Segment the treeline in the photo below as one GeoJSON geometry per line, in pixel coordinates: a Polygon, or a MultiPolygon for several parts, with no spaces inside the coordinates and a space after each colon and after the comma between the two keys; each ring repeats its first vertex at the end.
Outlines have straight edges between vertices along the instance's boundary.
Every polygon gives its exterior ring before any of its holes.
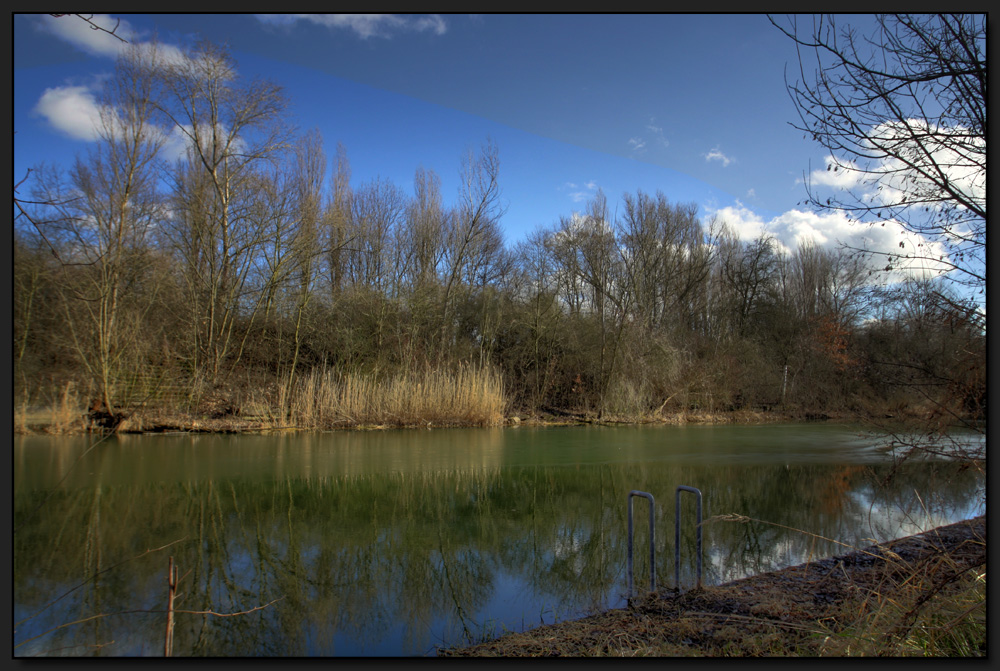
{"type": "Polygon", "coordinates": [[[351,412],[370,415],[379,389],[393,388],[396,400],[376,411],[393,423],[496,423],[506,413],[568,412],[631,419],[681,412],[781,408],[808,412],[897,410],[927,403],[950,412],[981,413],[985,403],[985,330],[978,313],[934,281],[912,281],[879,287],[869,267],[853,253],[805,245],[789,252],[767,235],[743,241],[721,221],[702,222],[694,205],[671,203],[661,194],[626,193],[616,208],[599,192],[582,213],[566,216],[511,246],[503,238],[499,148],[490,142],[460,159],[461,191],[447,205],[434,170],[417,168],[411,191],[381,178],[353,185],[347,152],[340,144],[329,158],[318,133],[290,128],[286,98],[272,82],[242,79],[226,50],[204,43],[181,55],[138,45],[128,50],[105,85],[98,142],[69,169],[41,166],[20,186],[31,198],[16,198],[13,287],[15,406],[53,405],[71,387],[94,413],[115,417],[142,407],[221,415],[251,415],[323,425],[357,423],[351,412]],[[411,399],[424,396],[458,408],[440,417],[411,399]]]}

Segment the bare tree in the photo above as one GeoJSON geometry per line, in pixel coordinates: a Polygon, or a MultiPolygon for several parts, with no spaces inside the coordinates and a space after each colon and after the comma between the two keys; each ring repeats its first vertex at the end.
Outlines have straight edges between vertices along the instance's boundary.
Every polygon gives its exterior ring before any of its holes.
{"type": "Polygon", "coordinates": [[[499,177],[499,152],[495,143],[490,139],[477,155],[470,151],[463,159],[460,176],[461,182],[458,207],[447,233],[445,255],[446,276],[441,301],[441,323],[442,329],[441,354],[447,349],[450,324],[454,311],[455,296],[464,279],[473,278],[480,272],[490,249],[496,248],[497,240],[502,239],[499,232],[499,222],[505,209],[501,203],[499,177]]]}
{"type": "Polygon", "coordinates": [[[345,248],[345,275],[351,280],[354,299],[360,301],[359,307],[371,331],[362,337],[371,338],[372,352],[381,353],[389,325],[390,303],[396,296],[406,269],[401,265],[399,235],[406,212],[406,198],[401,189],[389,180],[377,178],[362,185],[352,193],[351,212],[348,231],[352,241],[345,248]]]}
{"type": "Polygon", "coordinates": [[[588,343],[593,370],[588,372],[600,413],[604,411],[604,403],[609,387],[618,372],[624,333],[633,312],[635,283],[629,281],[636,276],[625,257],[624,245],[619,244],[605,194],[600,189],[588,203],[585,213],[561,218],[557,229],[550,234],[548,244],[557,265],[556,273],[561,297],[572,318],[588,332],[593,332],[592,344],[588,343]]]}
{"type": "Polygon", "coordinates": [[[319,131],[314,130],[304,136],[294,146],[295,167],[293,172],[294,216],[296,221],[293,251],[295,260],[293,293],[294,301],[293,357],[285,383],[284,398],[290,400],[304,337],[304,318],[314,291],[318,258],[322,252],[319,246],[322,203],[322,189],[325,176],[326,160],[319,131]]]}
{"type": "Polygon", "coordinates": [[[761,327],[758,317],[767,301],[771,298],[776,288],[779,259],[776,240],[768,234],[762,234],[755,239],[748,241],[737,240],[734,245],[727,246],[720,256],[720,267],[725,288],[729,293],[729,306],[733,332],[742,337],[749,336],[761,327]]]}
{"type": "Polygon", "coordinates": [[[711,246],[705,244],[706,235],[697,216],[697,204],[671,205],[661,191],[651,196],[639,190],[635,195],[626,193],[624,197],[624,214],[618,223],[620,240],[625,249],[625,263],[629,282],[635,303],[636,318],[649,327],[669,324],[689,328],[695,321],[696,305],[693,301],[699,288],[708,277],[711,246]]]}
{"type": "Polygon", "coordinates": [[[67,311],[67,327],[101,404],[109,415],[116,415],[116,389],[126,369],[136,372],[129,356],[138,341],[142,308],[135,299],[151,300],[151,291],[141,295],[132,289],[143,273],[148,233],[161,213],[155,186],[154,163],[164,140],[153,124],[154,107],[152,86],[144,74],[149,54],[135,46],[124,51],[104,89],[98,127],[98,144],[86,159],[78,158],[66,184],[53,187],[64,195],[41,197],[57,215],[39,226],[50,230],[61,229],[60,237],[69,242],[70,262],[86,264],[87,268],[76,275],[85,277],[86,284],[69,287],[68,303],[77,302],[82,311],[67,311]]]}
{"type": "Polygon", "coordinates": [[[352,191],[350,185],[351,170],[345,147],[338,143],[334,159],[330,194],[324,217],[324,224],[326,243],[326,264],[332,298],[336,298],[342,289],[345,263],[344,248],[350,240],[348,231],[352,205],[352,191]]]}
{"type": "Polygon", "coordinates": [[[782,271],[788,284],[786,288],[787,300],[797,319],[808,319],[823,314],[830,315],[837,323],[847,327],[855,326],[864,306],[865,291],[868,279],[865,266],[846,249],[826,249],[810,241],[795,248],[782,271]]]}
{"type": "Polygon", "coordinates": [[[817,179],[807,180],[808,200],[813,207],[844,212],[852,219],[872,226],[893,220],[921,241],[914,246],[900,241],[900,251],[863,250],[886,258],[888,270],[901,263],[944,272],[949,279],[983,293],[985,288],[987,60],[986,62],[986,15],[942,14],[934,15],[878,15],[871,35],[862,35],[853,26],[838,26],[833,16],[813,16],[811,29],[800,29],[797,17],[771,22],[796,43],[801,81],[786,85],[800,117],[794,125],[829,151],[827,171],[842,174],[846,192],[825,197],[816,186],[817,179]]]}
{"type": "Polygon", "coordinates": [[[377,178],[362,185],[353,193],[351,210],[350,231],[352,242],[347,248],[348,256],[347,271],[354,285],[387,296],[396,290],[397,280],[402,269],[397,264],[396,233],[402,226],[406,205],[405,195],[393,182],[381,178],[377,178]]]}
{"type": "Polygon", "coordinates": [[[526,395],[531,407],[540,406],[551,383],[556,363],[555,346],[559,338],[559,325],[562,313],[559,307],[556,284],[557,269],[549,243],[550,234],[540,228],[516,245],[517,272],[511,287],[511,293],[523,307],[520,311],[515,313],[511,321],[512,330],[525,332],[527,337],[516,340],[524,343],[524,349],[508,365],[516,368],[515,380],[524,384],[526,395]]]}
{"type": "MultiPolygon", "coordinates": [[[[18,196],[20,187],[25,185],[33,170],[29,168],[24,176],[14,184],[13,195],[14,206],[16,211],[15,220],[22,219],[33,226],[55,257],[59,258],[58,250],[51,243],[40,226],[38,221],[29,210],[36,206],[42,206],[42,210],[49,206],[58,206],[65,203],[54,201],[46,201],[28,200],[18,196]]],[[[116,20],[115,27],[109,28],[101,25],[94,19],[94,15],[51,13],[51,17],[58,18],[70,16],[77,18],[88,24],[91,29],[109,34],[123,43],[128,42],[116,32],[120,26],[120,19],[116,20]]]]}
{"type": "Polygon", "coordinates": [[[452,212],[443,206],[440,188],[440,179],[434,171],[419,166],[414,175],[414,196],[408,201],[405,219],[399,237],[400,254],[405,268],[403,302],[408,313],[407,334],[400,339],[401,346],[400,359],[411,365],[419,359],[426,361],[428,351],[440,329],[439,319],[441,315],[439,311],[442,266],[445,250],[445,235],[450,223],[452,212]]]}
{"type": "Polygon", "coordinates": [[[448,219],[448,214],[443,207],[440,189],[440,178],[431,170],[426,170],[422,167],[417,169],[414,179],[414,197],[408,209],[406,224],[407,236],[407,245],[412,258],[411,283],[415,290],[427,289],[437,281],[439,268],[444,252],[444,235],[448,219]]]}
{"type": "Polygon", "coordinates": [[[218,379],[222,363],[231,352],[243,286],[254,254],[261,241],[259,228],[253,227],[236,205],[236,200],[249,197],[241,189],[241,182],[251,174],[259,162],[273,159],[286,143],[286,129],[282,123],[286,100],[278,85],[257,79],[248,83],[240,82],[235,63],[227,51],[209,43],[202,43],[178,60],[168,61],[162,58],[151,71],[163,85],[163,95],[157,99],[160,111],[187,141],[190,180],[202,186],[197,213],[197,224],[203,234],[204,252],[213,260],[201,281],[208,293],[199,346],[210,367],[209,372],[213,381],[218,379]]]}

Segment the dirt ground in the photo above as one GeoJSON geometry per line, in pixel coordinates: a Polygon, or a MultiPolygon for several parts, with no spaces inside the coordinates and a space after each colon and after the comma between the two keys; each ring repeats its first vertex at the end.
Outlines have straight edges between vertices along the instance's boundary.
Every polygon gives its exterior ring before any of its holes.
{"type": "MultiPolygon", "coordinates": [[[[854,552],[685,593],[664,590],[633,601],[629,607],[508,635],[476,645],[438,650],[438,656],[657,656],[896,655],[921,611],[933,597],[968,587],[970,582],[985,580],[986,552],[986,515],[854,552]]],[[[985,655],[985,648],[970,653],[985,655]]]]}

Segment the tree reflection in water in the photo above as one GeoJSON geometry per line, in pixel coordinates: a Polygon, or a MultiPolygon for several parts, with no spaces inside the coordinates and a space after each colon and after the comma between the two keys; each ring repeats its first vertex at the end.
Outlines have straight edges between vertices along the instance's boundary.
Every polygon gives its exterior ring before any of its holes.
{"type": "MultiPolygon", "coordinates": [[[[437,645],[450,645],[624,604],[627,491],[639,489],[656,495],[657,567],[661,588],[673,587],[673,489],[678,483],[698,487],[704,495],[704,518],[735,513],[759,522],[711,521],[704,526],[704,582],[710,584],[846,551],[845,545],[865,545],[979,513],[982,476],[945,462],[910,463],[886,483],[887,463],[698,463],[648,459],[576,464],[503,464],[502,447],[489,464],[454,468],[329,469],[311,477],[292,467],[294,476],[264,469],[234,477],[136,477],[133,483],[122,473],[156,473],[148,447],[118,446],[88,467],[94,479],[56,489],[35,518],[21,527],[16,522],[51,493],[43,485],[22,485],[30,456],[16,457],[14,558],[15,654],[162,655],[165,618],[167,556],[174,556],[182,577],[176,609],[236,613],[279,599],[267,608],[232,618],[178,613],[174,633],[175,656],[303,656],[429,654],[437,645]],[[99,614],[104,616],[24,642],[59,625],[99,614]]],[[[695,542],[693,501],[684,501],[693,511],[682,511],[681,585],[692,586],[695,542]]],[[[648,575],[647,530],[636,524],[635,575],[648,575]]]]}

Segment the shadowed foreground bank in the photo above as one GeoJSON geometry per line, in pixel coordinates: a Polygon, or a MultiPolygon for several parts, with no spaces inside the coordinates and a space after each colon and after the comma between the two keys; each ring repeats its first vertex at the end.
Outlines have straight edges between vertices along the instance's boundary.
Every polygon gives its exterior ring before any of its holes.
{"type": "MultiPolygon", "coordinates": [[[[986,656],[986,516],[976,518],[845,554],[678,595],[666,590],[633,600],[630,608],[613,610],[584,618],[540,627],[471,646],[438,650],[439,656],[986,656]]],[[[720,520],[741,523],[736,517],[720,520]]]]}

